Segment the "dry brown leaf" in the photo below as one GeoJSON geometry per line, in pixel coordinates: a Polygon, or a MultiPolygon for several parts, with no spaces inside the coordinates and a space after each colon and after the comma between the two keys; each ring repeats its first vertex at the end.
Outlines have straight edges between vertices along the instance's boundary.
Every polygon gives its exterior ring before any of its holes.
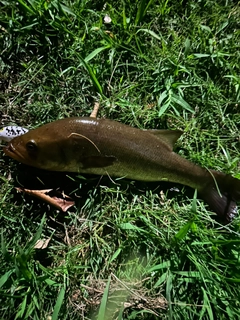
{"type": "Polygon", "coordinates": [[[95,102],[94,107],[90,116],[91,117],[96,118],[97,116],[97,115],[100,105],[98,102],[95,102]]]}
{"type": "Polygon", "coordinates": [[[39,239],[36,243],[34,247],[36,249],[45,249],[47,248],[49,243],[51,239],[52,238],[47,238],[49,239],[39,239]]]}
{"type": "Polygon", "coordinates": [[[29,195],[34,196],[52,205],[58,209],[64,211],[62,212],[66,212],[70,207],[72,207],[75,203],[70,197],[59,191],[52,189],[34,190],[22,188],[19,188],[19,187],[15,189],[20,192],[23,192],[29,195]]]}

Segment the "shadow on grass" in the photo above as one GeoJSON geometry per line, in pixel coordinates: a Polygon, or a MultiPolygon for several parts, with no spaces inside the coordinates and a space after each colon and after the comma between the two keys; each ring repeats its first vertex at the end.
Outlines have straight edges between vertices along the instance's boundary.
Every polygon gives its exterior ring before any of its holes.
{"type": "MultiPolygon", "coordinates": [[[[179,184],[167,182],[147,182],[135,181],[124,179],[112,179],[107,176],[85,175],[80,175],[76,173],[60,172],[47,171],[30,167],[19,163],[18,168],[19,169],[14,171],[13,179],[15,187],[23,187],[27,189],[37,190],[46,189],[56,189],[63,192],[67,195],[71,196],[75,201],[78,208],[81,208],[85,203],[90,191],[95,190],[95,196],[94,203],[101,203],[100,185],[115,190],[120,186],[120,190],[125,191],[126,200],[131,201],[132,198],[137,195],[144,195],[148,191],[159,194],[161,192],[168,197],[167,199],[177,198],[177,200],[181,201],[185,198],[193,198],[194,190],[188,187],[179,184]]],[[[34,198],[35,205],[41,204],[43,206],[50,206],[38,199],[34,198]]],[[[16,192],[14,200],[18,202],[22,195],[16,192]]],[[[26,201],[33,198],[28,195],[24,195],[26,201]]],[[[57,209],[49,209],[49,211],[55,210],[57,209]]]]}

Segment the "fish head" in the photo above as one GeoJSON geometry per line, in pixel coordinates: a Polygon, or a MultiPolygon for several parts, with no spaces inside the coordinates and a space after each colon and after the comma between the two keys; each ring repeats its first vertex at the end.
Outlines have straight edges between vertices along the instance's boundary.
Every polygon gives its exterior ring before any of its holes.
{"type": "Polygon", "coordinates": [[[24,164],[42,169],[56,171],[64,171],[65,161],[64,143],[63,143],[54,137],[47,135],[43,135],[42,132],[38,132],[38,129],[35,129],[15,138],[11,140],[8,144],[3,150],[6,155],[24,164]]]}

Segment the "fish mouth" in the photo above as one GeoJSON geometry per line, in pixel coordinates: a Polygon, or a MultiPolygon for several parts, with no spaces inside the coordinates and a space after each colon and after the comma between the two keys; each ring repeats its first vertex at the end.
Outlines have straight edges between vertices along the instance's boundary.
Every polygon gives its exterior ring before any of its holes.
{"type": "Polygon", "coordinates": [[[5,147],[3,149],[4,153],[9,156],[16,160],[19,160],[19,158],[22,160],[24,160],[24,158],[15,148],[12,143],[10,143],[5,147]]]}

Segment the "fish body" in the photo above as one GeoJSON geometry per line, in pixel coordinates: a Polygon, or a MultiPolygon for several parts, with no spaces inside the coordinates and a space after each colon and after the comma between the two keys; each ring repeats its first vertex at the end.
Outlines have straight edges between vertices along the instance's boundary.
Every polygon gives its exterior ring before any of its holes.
{"type": "Polygon", "coordinates": [[[174,143],[182,133],[178,131],[160,130],[143,130],[131,127],[112,120],[82,117],[84,118],[71,118],[59,120],[42,126],[12,140],[4,150],[7,155],[25,164],[51,171],[63,171],[112,176],[144,181],[169,181],[183,184],[198,190],[204,200],[208,202],[215,212],[221,216],[231,219],[236,210],[235,200],[240,200],[240,180],[219,172],[207,170],[193,163],[173,152],[172,148],[174,143]],[[222,194],[222,198],[218,192],[216,182],[222,194]]]}

